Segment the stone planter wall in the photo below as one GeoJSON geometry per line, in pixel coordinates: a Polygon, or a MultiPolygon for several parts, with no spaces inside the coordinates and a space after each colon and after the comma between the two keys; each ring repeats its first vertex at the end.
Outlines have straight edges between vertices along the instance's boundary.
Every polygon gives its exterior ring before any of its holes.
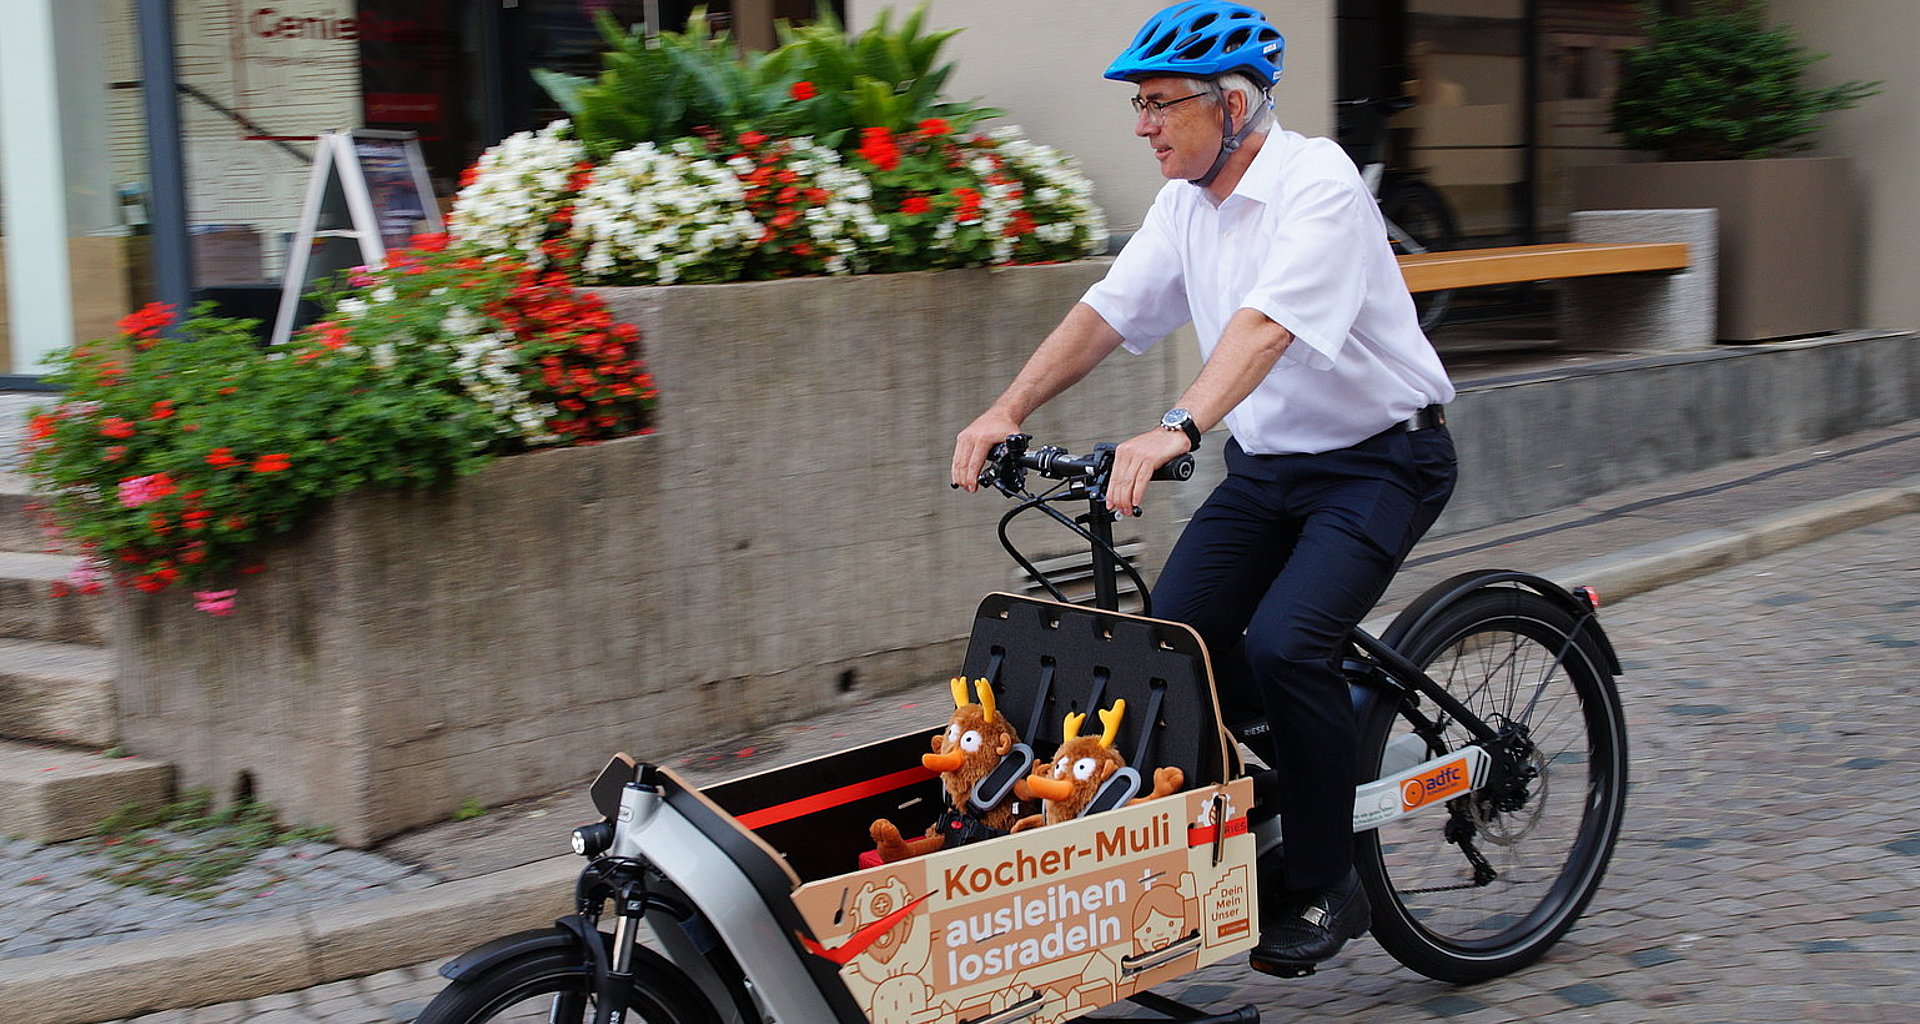
{"type": "MultiPolygon", "coordinates": [[[[639,324],[661,393],[654,435],[504,460],[442,494],[352,496],[267,553],[268,572],[246,580],[236,615],[210,619],[179,594],[125,598],[114,615],[122,738],[130,749],[176,763],[184,786],[208,786],[225,799],[245,789],[297,821],[333,825],[341,841],[359,846],[446,817],[468,799],[495,804],[580,782],[618,748],[655,759],[954,671],[977,598],[1018,584],[992,536],[1004,499],[950,490],[946,482],[952,435],[990,401],[1103,266],[1079,265],[605,292],[620,317],[639,324]]],[[[1177,395],[1171,345],[1139,358],[1117,357],[1027,425],[1042,438],[1074,445],[1129,436],[1177,395]]],[[[1177,523],[1152,515],[1134,525],[1157,567],[1177,523]]],[[[1060,555],[1073,547],[1063,531],[1035,552],[1060,555]]]]}

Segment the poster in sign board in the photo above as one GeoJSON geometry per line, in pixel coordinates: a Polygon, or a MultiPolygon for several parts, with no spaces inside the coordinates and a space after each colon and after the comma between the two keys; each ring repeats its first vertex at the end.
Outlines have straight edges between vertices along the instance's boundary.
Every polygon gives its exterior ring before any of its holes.
{"type": "Polygon", "coordinates": [[[415,233],[442,231],[442,223],[416,136],[412,133],[360,129],[319,135],[300,224],[290,247],[272,341],[277,345],[286,341],[296,326],[302,297],[318,282],[355,266],[379,266],[388,251],[403,247],[415,233]]]}
{"type": "Polygon", "coordinates": [[[873,1024],[952,1024],[1003,1019],[1032,1024],[1059,1024],[1253,947],[1257,937],[1253,874],[1254,843],[1245,815],[1252,802],[1251,781],[1242,778],[1062,823],[810,883],[793,892],[793,901],[815,935],[816,953],[840,963],[840,975],[873,1024]]]}

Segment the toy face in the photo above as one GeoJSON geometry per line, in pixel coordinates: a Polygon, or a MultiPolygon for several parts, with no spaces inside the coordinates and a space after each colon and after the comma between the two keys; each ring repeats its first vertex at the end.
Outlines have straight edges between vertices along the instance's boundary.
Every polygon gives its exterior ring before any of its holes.
{"type": "Polygon", "coordinates": [[[962,730],[958,723],[950,723],[943,735],[946,750],[951,750],[956,748],[968,754],[977,753],[985,743],[985,738],[978,729],[962,730]]]}
{"type": "Polygon", "coordinates": [[[1064,757],[1059,759],[1054,763],[1051,775],[1056,780],[1084,782],[1104,778],[1111,770],[1111,765],[1098,758],[1088,756],[1076,757],[1064,757]]]}

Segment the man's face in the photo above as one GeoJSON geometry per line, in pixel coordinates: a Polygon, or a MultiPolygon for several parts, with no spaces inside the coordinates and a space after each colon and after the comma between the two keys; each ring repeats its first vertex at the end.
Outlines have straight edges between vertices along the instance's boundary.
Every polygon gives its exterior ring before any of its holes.
{"type": "Polygon", "coordinates": [[[1205,175],[1219,151],[1222,137],[1218,94],[1200,94],[1202,98],[1186,99],[1197,94],[1187,80],[1174,78],[1147,78],[1137,83],[1137,96],[1150,104],[1136,116],[1135,133],[1149,141],[1164,178],[1193,179],[1205,175]],[[1184,100],[1163,110],[1156,110],[1151,102],[1173,103],[1184,100]]]}

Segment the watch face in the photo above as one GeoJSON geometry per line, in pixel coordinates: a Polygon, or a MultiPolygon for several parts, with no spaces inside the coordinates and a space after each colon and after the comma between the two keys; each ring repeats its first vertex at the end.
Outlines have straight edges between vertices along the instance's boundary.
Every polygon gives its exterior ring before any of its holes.
{"type": "Polygon", "coordinates": [[[1185,422],[1190,421],[1190,414],[1183,408],[1174,408],[1163,415],[1162,424],[1166,429],[1182,429],[1185,422]]]}

